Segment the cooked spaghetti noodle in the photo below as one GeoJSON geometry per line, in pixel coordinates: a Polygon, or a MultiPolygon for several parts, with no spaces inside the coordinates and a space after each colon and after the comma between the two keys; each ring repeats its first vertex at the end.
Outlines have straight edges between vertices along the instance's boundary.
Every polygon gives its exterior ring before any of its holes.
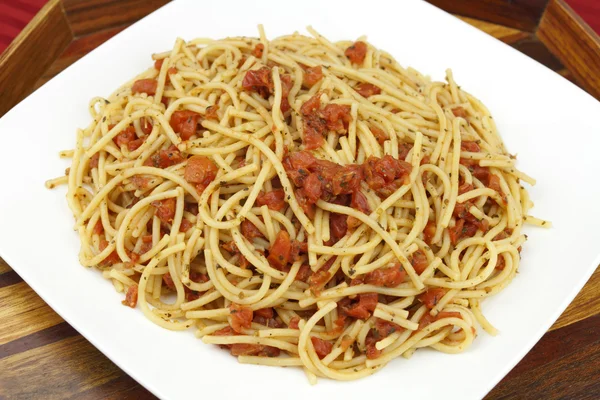
{"type": "Polygon", "coordinates": [[[523,224],[550,225],[527,214],[533,204],[521,183],[535,184],[534,180],[515,168],[515,158],[506,151],[490,113],[481,102],[457,86],[448,70],[446,83],[433,81],[413,69],[401,67],[391,56],[364,41],[332,43],[309,27],[312,38],[296,34],[267,41],[261,26],[259,39],[245,38],[177,40],[172,51],[153,55],[155,65],[117,90],[110,98],[93,98],[89,106],[93,122],[78,132],[75,149],[60,154],[73,159],[67,175],[47,182],[47,187],[68,183],[67,197],[81,241],[80,264],[98,268],[125,297],[124,304],[139,308],[155,323],[170,330],[194,329],[201,340],[228,348],[242,363],[303,367],[312,383],[319,377],[348,381],[372,374],[398,356],[410,357],[417,348],[428,347],[451,354],[466,350],[476,335],[478,325],[493,336],[497,332],[480,311],[480,301],[501,291],[518,272],[521,246],[527,238],[521,232],[523,224]]]}

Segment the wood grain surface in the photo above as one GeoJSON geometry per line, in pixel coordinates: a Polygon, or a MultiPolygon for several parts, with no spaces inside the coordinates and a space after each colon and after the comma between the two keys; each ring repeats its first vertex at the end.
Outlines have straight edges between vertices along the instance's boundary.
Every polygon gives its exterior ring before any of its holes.
{"type": "Polygon", "coordinates": [[[472,17],[485,21],[491,22],[526,31],[533,32],[537,26],[548,0],[441,0],[428,0],[429,3],[455,14],[472,17]]]}
{"type": "Polygon", "coordinates": [[[0,56],[0,116],[5,113],[33,90],[36,83],[31,77],[40,77],[63,51],[73,39],[70,27],[59,0],[51,0],[44,7],[0,56]],[[42,47],[39,43],[45,43],[42,47]]]}
{"type": "Polygon", "coordinates": [[[562,0],[551,0],[541,20],[537,33],[542,43],[565,65],[588,92],[597,98],[600,98],[600,51],[600,37],[577,16],[573,12],[569,6],[562,0]]]}
{"type": "Polygon", "coordinates": [[[62,0],[67,17],[71,24],[71,28],[75,37],[98,33],[104,30],[122,26],[127,26],[137,21],[163,5],[169,2],[169,0],[127,0],[123,1],[97,0],[62,0]]]}
{"type": "MultiPolygon", "coordinates": [[[[4,261],[0,259],[0,387],[0,399],[154,399],[152,395],[117,367],[52,310],[4,261]]],[[[29,26],[11,47],[15,48],[8,58],[5,54],[0,59],[0,115],[27,94],[44,83],[72,63],[135,21],[167,2],[163,0],[63,0],[50,2],[38,16],[35,26],[29,26]],[[41,58],[42,65],[29,71],[29,79],[23,78],[22,87],[14,88],[7,84],[8,71],[16,74],[28,56],[40,53],[40,48],[48,49],[48,54],[41,58]],[[48,32],[55,32],[58,41],[51,45],[43,39],[48,32]]],[[[531,351],[488,395],[486,399],[600,399],[600,269],[598,269],[580,293],[549,331],[531,351]]],[[[600,79],[600,64],[590,64],[586,70],[584,60],[598,61],[600,45],[586,38],[577,46],[578,32],[586,32],[577,20],[567,19],[569,11],[560,1],[550,0],[549,10],[542,15],[546,0],[467,0],[463,1],[429,0],[453,12],[462,14],[459,18],[521,51],[569,79],[573,80],[600,98],[594,90],[600,79]],[[541,17],[540,27],[536,35],[536,27],[541,17]],[[503,22],[499,26],[488,21],[503,22]],[[567,37],[556,39],[567,32],[567,37]]]]}

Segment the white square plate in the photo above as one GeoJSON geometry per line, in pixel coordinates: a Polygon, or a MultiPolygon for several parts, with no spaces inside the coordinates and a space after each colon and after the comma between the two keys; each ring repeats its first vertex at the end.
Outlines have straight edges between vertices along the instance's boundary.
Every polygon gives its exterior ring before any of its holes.
{"type": "Polygon", "coordinates": [[[0,198],[0,253],[46,302],[106,355],[157,396],[170,399],[214,396],[243,399],[272,397],[365,399],[374,394],[400,395],[404,398],[481,398],[526,354],[576,295],[599,262],[600,185],[596,184],[600,171],[597,154],[600,143],[597,121],[600,103],[564,79],[511,48],[422,1],[306,1],[298,2],[230,0],[226,1],[178,1],[168,5],[108,41],[38,90],[1,119],[0,174],[3,189],[0,198]],[[76,128],[89,124],[88,101],[96,95],[108,96],[114,89],[151,65],[150,54],[171,48],[176,38],[257,36],[256,24],[263,23],[270,38],[303,29],[310,24],[332,40],[354,39],[365,33],[374,45],[390,52],[405,66],[409,65],[437,79],[443,79],[445,67],[452,67],[457,82],[488,105],[509,150],[519,155],[518,167],[538,179],[538,185],[529,191],[536,204],[534,213],[553,222],[552,230],[526,229],[530,239],[524,246],[520,273],[508,288],[483,304],[484,313],[501,331],[496,338],[482,333],[469,350],[459,356],[419,350],[411,360],[397,359],[373,377],[345,383],[322,380],[311,388],[300,369],[259,367],[239,364],[226,352],[195,339],[191,332],[171,332],[154,325],[139,311],[121,305],[122,298],[98,272],[85,269],[78,264],[79,241],[72,229],[73,220],[64,197],[65,189],[46,190],[44,180],[62,173],[67,164],[57,156],[59,150],[73,147],[76,128]]]}

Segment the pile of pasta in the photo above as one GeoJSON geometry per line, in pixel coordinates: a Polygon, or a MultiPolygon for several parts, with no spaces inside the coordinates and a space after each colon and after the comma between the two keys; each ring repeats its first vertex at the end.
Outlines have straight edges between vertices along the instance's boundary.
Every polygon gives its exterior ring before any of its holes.
{"type": "Polygon", "coordinates": [[[366,40],[331,42],[309,27],[312,38],[296,33],[269,41],[260,26],[260,38],[177,40],[171,51],[152,55],[155,64],[106,98],[96,97],[89,103],[92,124],[77,132],[75,149],[60,153],[73,161],[65,176],[47,182],[47,187],[68,184],[67,198],[81,242],[80,263],[98,269],[125,295],[124,305],[139,308],[154,323],[171,330],[193,329],[201,340],[226,348],[243,363],[302,367],[312,383],[319,377],[348,380],[369,376],[400,355],[407,358],[424,346],[446,353],[464,352],[474,340],[479,326],[494,336],[496,330],[481,313],[480,302],[507,286],[518,271],[524,223],[549,226],[547,222],[527,215],[532,203],[522,183],[535,184],[534,180],[515,168],[515,158],[506,151],[490,114],[481,102],[457,86],[449,69],[444,83],[433,81],[413,69],[400,66],[391,55],[368,44],[366,40]]]}

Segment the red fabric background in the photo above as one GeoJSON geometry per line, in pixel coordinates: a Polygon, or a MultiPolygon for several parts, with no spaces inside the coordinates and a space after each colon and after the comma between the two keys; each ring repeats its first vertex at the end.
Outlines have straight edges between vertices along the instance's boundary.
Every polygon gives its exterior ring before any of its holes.
{"type": "Polygon", "coordinates": [[[28,23],[47,1],[48,0],[0,0],[0,52],[1,54],[8,45],[28,23]]]}
{"type": "Polygon", "coordinates": [[[600,0],[566,0],[567,2],[587,23],[589,25],[600,35],[600,0]]]}
{"type": "MultiPolygon", "coordinates": [[[[0,54],[26,25],[48,0],[0,0],[0,54]]],[[[600,0],[566,0],[577,13],[600,35],[600,0]]]]}

